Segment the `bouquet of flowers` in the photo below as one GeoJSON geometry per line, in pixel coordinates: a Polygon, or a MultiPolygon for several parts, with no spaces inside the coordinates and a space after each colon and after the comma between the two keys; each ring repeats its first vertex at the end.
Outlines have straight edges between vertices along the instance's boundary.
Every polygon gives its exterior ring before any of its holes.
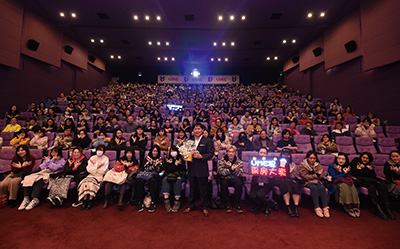
{"type": "Polygon", "coordinates": [[[184,141],[182,145],[178,147],[179,153],[184,157],[182,158],[186,161],[190,161],[190,163],[193,159],[193,153],[196,149],[196,146],[194,141],[193,140],[189,140],[185,142],[184,141]]]}

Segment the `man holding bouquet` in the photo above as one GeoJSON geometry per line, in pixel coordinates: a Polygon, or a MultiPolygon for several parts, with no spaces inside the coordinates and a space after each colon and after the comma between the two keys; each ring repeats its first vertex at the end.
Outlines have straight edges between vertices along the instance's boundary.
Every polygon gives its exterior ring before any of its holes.
{"type": "Polygon", "coordinates": [[[209,172],[208,167],[208,160],[211,160],[214,154],[214,146],[212,140],[203,136],[203,133],[205,129],[204,125],[198,123],[194,125],[193,131],[196,149],[193,153],[193,157],[192,161],[188,161],[188,175],[190,184],[189,205],[187,209],[185,209],[183,213],[188,213],[194,210],[195,206],[195,194],[199,189],[200,195],[200,207],[202,211],[204,216],[207,217],[209,213],[208,210],[208,193],[207,189],[209,172]]]}

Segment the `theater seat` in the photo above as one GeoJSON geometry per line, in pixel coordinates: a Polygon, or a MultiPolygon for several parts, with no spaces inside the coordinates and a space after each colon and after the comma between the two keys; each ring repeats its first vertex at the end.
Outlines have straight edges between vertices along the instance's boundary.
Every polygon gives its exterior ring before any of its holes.
{"type": "Polygon", "coordinates": [[[336,137],[336,143],[338,147],[338,151],[341,152],[349,154],[356,154],[356,150],[355,150],[353,142],[353,138],[351,137],[347,137],[344,136],[340,137],[336,137]]]}
{"type": "Polygon", "coordinates": [[[380,151],[380,153],[387,154],[394,150],[397,150],[395,139],[391,137],[387,138],[379,138],[377,141],[378,147],[380,151]]]}

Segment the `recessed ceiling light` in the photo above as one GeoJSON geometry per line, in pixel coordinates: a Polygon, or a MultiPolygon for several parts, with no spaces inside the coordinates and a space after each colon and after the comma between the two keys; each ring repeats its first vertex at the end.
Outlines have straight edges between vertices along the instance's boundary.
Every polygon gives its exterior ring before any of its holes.
{"type": "Polygon", "coordinates": [[[167,61],[168,61],[168,57],[164,57],[164,60],[167,61]]]}
{"type": "Polygon", "coordinates": [[[293,38],[292,43],[296,43],[296,40],[294,39],[293,38]]]}
{"type": "Polygon", "coordinates": [[[134,15],[133,18],[134,20],[138,20],[139,19],[137,15],[134,15]]]}
{"type": "Polygon", "coordinates": [[[100,39],[100,43],[104,43],[104,40],[102,39],[100,39]]]}
{"type": "Polygon", "coordinates": [[[75,18],[77,17],[76,13],[71,13],[71,15],[74,19],[75,18]]]}
{"type": "Polygon", "coordinates": [[[152,45],[152,42],[150,41],[149,40],[148,45],[152,45]]]}
{"type": "Polygon", "coordinates": [[[231,22],[232,21],[233,21],[235,17],[232,15],[230,17],[231,22]]]}
{"type": "Polygon", "coordinates": [[[173,61],[175,61],[175,58],[173,57],[170,59],[173,61]]]}
{"type": "Polygon", "coordinates": [[[113,59],[114,59],[114,55],[110,55],[110,58],[113,59]]]}
{"type": "Polygon", "coordinates": [[[307,17],[310,18],[314,15],[312,13],[308,13],[307,17]]]}
{"type": "Polygon", "coordinates": [[[161,44],[161,42],[158,41],[157,44],[159,47],[161,44]]]}
{"type": "Polygon", "coordinates": [[[270,57],[268,57],[265,59],[269,61],[270,59],[270,57]]]}
{"type": "Polygon", "coordinates": [[[216,46],[217,46],[217,42],[214,42],[213,45],[216,46]]]}
{"type": "Polygon", "coordinates": [[[121,57],[122,56],[118,55],[118,59],[121,59],[121,57]]]}
{"type": "Polygon", "coordinates": [[[247,17],[243,15],[241,18],[243,20],[247,19],[245,18],[247,17]]]}
{"type": "Polygon", "coordinates": [[[225,58],[226,63],[228,60],[228,58],[225,58]]]}
{"type": "Polygon", "coordinates": [[[161,20],[161,16],[157,16],[157,20],[160,21],[161,20]]]}
{"type": "Polygon", "coordinates": [[[214,58],[209,59],[212,61],[214,61],[214,58]]]}
{"type": "Polygon", "coordinates": [[[169,42],[164,43],[167,45],[165,46],[169,46],[169,42]]]}
{"type": "Polygon", "coordinates": [[[285,40],[283,40],[282,43],[285,44],[288,42],[285,40]]]}
{"type": "Polygon", "coordinates": [[[162,59],[159,57],[157,57],[157,60],[160,61],[162,59]]]}
{"type": "Polygon", "coordinates": [[[96,41],[93,39],[91,39],[91,42],[94,43],[96,41]]]}
{"type": "Polygon", "coordinates": [[[59,13],[61,17],[65,17],[65,16],[64,12],[61,12],[59,13]]]}
{"type": "Polygon", "coordinates": [[[220,21],[224,20],[223,19],[223,16],[219,16],[218,19],[220,21]]]}
{"type": "Polygon", "coordinates": [[[278,60],[278,57],[276,56],[275,55],[274,60],[278,60]]]}
{"type": "Polygon", "coordinates": [[[320,15],[320,17],[325,17],[325,12],[321,12],[320,15]]]}
{"type": "Polygon", "coordinates": [[[235,42],[231,42],[231,46],[235,46],[235,42]]]}
{"type": "Polygon", "coordinates": [[[145,20],[149,21],[150,19],[150,17],[149,16],[145,16],[145,20]]]}
{"type": "Polygon", "coordinates": [[[226,46],[226,43],[224,42],[222,42],[222,46],[226,46]]]}
{"type": "Polygon", "coordinates": [[[218,61],[221,61],[221,58],[218,58],[218,61]]]}

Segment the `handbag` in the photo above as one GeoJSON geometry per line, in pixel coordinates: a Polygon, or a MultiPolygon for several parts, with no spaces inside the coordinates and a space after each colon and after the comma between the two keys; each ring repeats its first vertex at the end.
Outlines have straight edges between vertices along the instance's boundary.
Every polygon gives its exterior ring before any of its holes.
{"type": "Polygon", "coordinates": [[[154,173],[152,172],[145,172],[141,171],[143,172],[139,172],[136,177],[137,179],[141,179],[145,181],[147,181],[151,178],[153,177],[154,173]]]}

